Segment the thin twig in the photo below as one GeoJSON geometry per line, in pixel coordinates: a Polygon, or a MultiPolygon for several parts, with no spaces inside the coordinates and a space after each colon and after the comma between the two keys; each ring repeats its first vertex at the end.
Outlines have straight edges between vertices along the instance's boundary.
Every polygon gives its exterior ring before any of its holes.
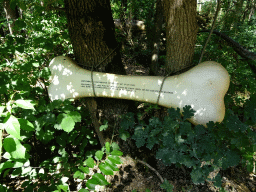
{"type": "Polygon", "coordinates": [[[154,173],[158,176],[162,183],[164,182],[164,180],[160,174],[152,167],[147,163],[141,160],[137,159],[136,158],[137,161],[145,165],[149,168],[154,172],[156,172],[154,173]]]}
{"type": "Polygon", "coordinates": [[[201,63],[205,50],[208,43],[210,39],[212,33],[215,26],[216,20],[217,22],[217,18],[220,8],[220,4],[221,4],[220,0],[217,0],[217,7],[214,18],[212,25],[212,28],[208,37],[205,44],[201,54],[201,56],[199,60],[199,63],[201,63]]]}

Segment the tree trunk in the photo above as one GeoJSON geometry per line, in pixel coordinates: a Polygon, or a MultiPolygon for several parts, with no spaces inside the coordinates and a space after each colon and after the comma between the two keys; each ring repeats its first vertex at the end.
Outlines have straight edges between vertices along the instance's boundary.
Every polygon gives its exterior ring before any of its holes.
{"type": "MultiPolygon", "coordinates": [[[[90,67],[95,66],[94,71],[101,71],[121,74],[125,74],[125,70],[122,63],[118,45],[114,33],[114,25],[109,0],[96,0],[92,1],[82,0],[65,0],[65,6],[68,22],[68,28],[76,60],[78,64],[90,67]]],[[[116,109],[120,110],[124,108],[125,102],[122,100],[118,100],[98,98],[97,101],[93,98],[87,98],[86,102],[91,114],[92,120],[97,134],[100,140],[101,145],[103,146],[105,142],[109,137],[102,134],[99,130],[100,123],[97,117],[97,112],[98,108],[102,108],[103,112],[108,111],[108,115],[113,117],[117,113],[116,109]],[[108,109],[105,109],[107,105],[108,109]]]]}
{"type": "Polygon", "coordinates": [[[155,32],[153,45],[153,49],[151,58],[150,71],[150,75],[158,75],[159,65],[158,60],[159,56],[159,52],[160,42],[162,28],[163,20],[163,1],[161,0],[157,0],[156,5],[155,25],[155,32]]]}
{"type": "Polygon", "coordinates": [[[14,28],[15,22],[18,18],[19,16],[17,8],[17,7],[16,5],[14,9],[11,7],[10,0],[4,0],[3,3],[4,10],[6,15],[6,18],[8,23],[9,33],[12,35],[14,32],[14,28]]]}
{"type": "Polygon", "coordinates": [[[182,0],[184,1],[176,0],[164,0],[164,11],[166,23],[167,52],[166,61],[166,65],[165,67],[168,73],[174,73],[179,70],[185,68],[190,65],[191,65],[193,57],[195,44],[196,40],[198,27],[196,19],[196,1],[192,0],[182,0]]]}

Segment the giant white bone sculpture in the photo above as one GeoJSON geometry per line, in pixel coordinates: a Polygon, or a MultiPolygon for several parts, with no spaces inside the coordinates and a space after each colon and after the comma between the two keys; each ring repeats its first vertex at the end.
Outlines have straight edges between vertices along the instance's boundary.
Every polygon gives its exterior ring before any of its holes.
{"type": "Polygon", "coordinates": [[[184,73],[179,75],[167,77],[163,83],[164,77],[150,76],[128,76],[97,72],[92,72],[79,67],[71,58],[60,56],[53,59],[50,63],[50,69],[52,74],[51,83],[48,88],[50,100],[85,97],[107,97],[140,101],[142,102],[157,103],[162,106],[168,107],[181,108],[181,113],[183,107],[186,105],[190,105],[196,112],[194,116],[190,120],[194,125],[201,124],[206,125],[209,121],[220,122],[223,120],[225,113],[224,97],[228,89],[230,81],[228,72],[226,70],[221,64],[211,61],[204,62],[184,73]],[[93,92],[92,79],[94,86],[94,90],[93,92]],[[160,94],[159,101],[158,98],[159,92],[160,94]],[[160,89],[163,82],[161,92],[160,89]]]}

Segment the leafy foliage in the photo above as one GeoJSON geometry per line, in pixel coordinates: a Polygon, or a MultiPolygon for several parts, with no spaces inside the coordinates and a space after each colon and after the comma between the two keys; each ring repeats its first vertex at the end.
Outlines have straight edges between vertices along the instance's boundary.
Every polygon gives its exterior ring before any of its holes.
{"type": "MultiPolygon", "coordinates": [[[[0,108],[0,191],[9,191],[2,183],[2,178],[9,177],[16,178],[25,176],[28,180],[21,184],[25,191],[32,191],[37,187],[37,183],[32,183],[33,179],[39,179],[50,183],[39,187],[41,191],[69,191],[71,180],[84,179],[96,166],[101,172],[96,174],[86,181],[86,187],[78,191],[84,191],[93,190],[97,184],[108,185],[103,175],[113,175],[114,171],[118,171],[116,165],[122,163],[119,158],[122,154],[115,143],[107,143],[102,150],[98,150],[98,143],[91,126],[91,121],[86,109],[71,101],[49,101],[46,87],[49,83],[50,70],[47,66],[50,60],[58,55],[67,55],[72,56],[73,52],[67,29],[67,24],[65,13],[61,11],[51,10],[55,7],[63,8],[63,0],[48,1],[20,0],[11,0],[10,5],[13,10],[17,6],[23,10],[23,17],[16,20],[13,34],[8,34],[8,22],[3,11],[2,1],[0,1],[0,7],[2,11],[0,17],[0,99],[1,103],[0,108]]],[[[174,164],[191,168],[191,177],[194,183],[202,183],[206,180],[212,180],[208,176],[211,172],[220,169],[224,170],[239,164],[245,165],[248,171],[253,171],[256,137],[255,133],[256,115],[256,87],[255,76],[249,67],[248,63],[241,58],[220,38],[213,35],[207,48],[204,60],[214,60],[222,64],[229,72],[231,79],[230,88],[225,98],[226,110],[226,116],[223,123],[219,124],[208,123],[208,129],[200,125],[194,126],[185,120],[193,116],[194,112],[190,106],[186,106],[183,110],[183,116],[180,115],[180,109],[168,109],[168,116],[161,120],[153,115],[150,110],[158,108],[154,105],[149,105],[145,112],[150,118],[148,122],[143,121],[141,112],[127,114],[122,120],[119,135],[124,141],[130,137],[135,140],[137,147],[145,146],[151,150],[157,145],[156,157],[163,160],[166,165],[174,164]]],[[[256,22],[255,15],[249,15],[248,9],[252,2],[248,1],[240,6],[235,0],[223,2],[222,13],[218,19],[216,29],[222,31],[247,48],[255,52],[255,32],[256,22]]],[[[121,1],[111,0],[113,17],[118,20],[123,14],[125,19],[132,19],[143,20],[147,26],[151,26],[155,18],[152,11],[155,1],[128,1],[126,9],[121,7],[121,1]]],[[[199,34],[197,41],[194,60],[197,64],[201,52],[201,48],[208,34],[199,34]]],[[[214,13],[215,1],[208,1],[202,7],[201,14],[205,14],[210,18],[214,13]]],[[[140,49],[142,42],[131,40],[137,47],[133,48],[132,54],[141,57],[138,50],[142,50],[145,55],[151,55],[151,50],[140,49]]],[[[221,174],[212,179],[216,186],[221,187],[221,174]]],[[[161,186],[168,191],[173,191],[173,186],[166,181],[161,186]]],[[[105,121],[100,130],[106,130],[110,125],[105,121]]]]}
{"type": "MultiPolygon", "coordinates": [[[[150,149],[157,145],[158,149],[155,155],[157,159],[161,159],[165,165],[172,165],[170,164],[183,165],[192,169],[191,174],[191,178],[195,184],[203,183],[207,180],[210,173],[217,169],[225,170],[227,168],[236,166],[242,162],[246,162],[250,164],[253,162],[253,158],[256,134],[248,125],[243,123],[234,115],[231,112],[226,115],[225,120],[223,124],[210,122],[207,124],[207,128],[201,125],[192,126],[186,119],[191,118],[195,111],[192,110],[190,106],[184,106],[182,116],[180,114],[180,108],[175,109],[173,108],[168,109],[169,115],[162,121],[155,117],[150,118],[148,124],[140,122],[136,124],[128,119],[133,119],[134,115],[130,113],[123,120],[121,124],[122,128],[121,132],[128,131],[134,134],[130,137],[136,141],[136,146],[139,147],[145,146],[150,149]],[[251,156],[245,155],[249,153],[251,156]]],[[[221,187],[221,178],[219,174],[212,180],[216,186],[221,187]]]]}

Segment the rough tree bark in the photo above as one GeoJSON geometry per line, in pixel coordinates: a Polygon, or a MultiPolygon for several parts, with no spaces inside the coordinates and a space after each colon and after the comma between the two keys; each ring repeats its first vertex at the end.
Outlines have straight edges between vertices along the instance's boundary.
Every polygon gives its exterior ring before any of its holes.
{"type": "Polygon", "coordinates": [[[164,0],[164,11],[166,23],[167,52],[166,59],[166,64],[165,69],[166,67],[167,72],[172,74],[181,69],[188,67],[192,62],[197,33],[198,27],[196,19],[196,1],[192,0],[164,0]]]}
{"type": "MultiPolygon", "coordinates": [[[[114,24],[111,11],[110,2],[109,0],[96,0],[92,1],[84,0],[65,0],[65,8],[68,21],[68,27],[71,40],[73,47],[75,58],[78,64],[90,67],[100,65],[99,67],[94,69],[94,71],[101,71],[121,74],[125,74],[125,70],[122,63],[117,41],[116,41],[114,33],[114,24]]],[[[102,108],[102,113],[108,113],[109,117],[115,114],[119,114],[119,112],[127,106],[125,100],[115,100],[98,98],[97,101],[93,98],[86,98],[86,104],[90,111],[94,126],[100,140],[102,147],[106,141],[110,139],[110,135],[104,136],[99,130],[100,122],[98,116],[98,108],[102,108]]]]}

